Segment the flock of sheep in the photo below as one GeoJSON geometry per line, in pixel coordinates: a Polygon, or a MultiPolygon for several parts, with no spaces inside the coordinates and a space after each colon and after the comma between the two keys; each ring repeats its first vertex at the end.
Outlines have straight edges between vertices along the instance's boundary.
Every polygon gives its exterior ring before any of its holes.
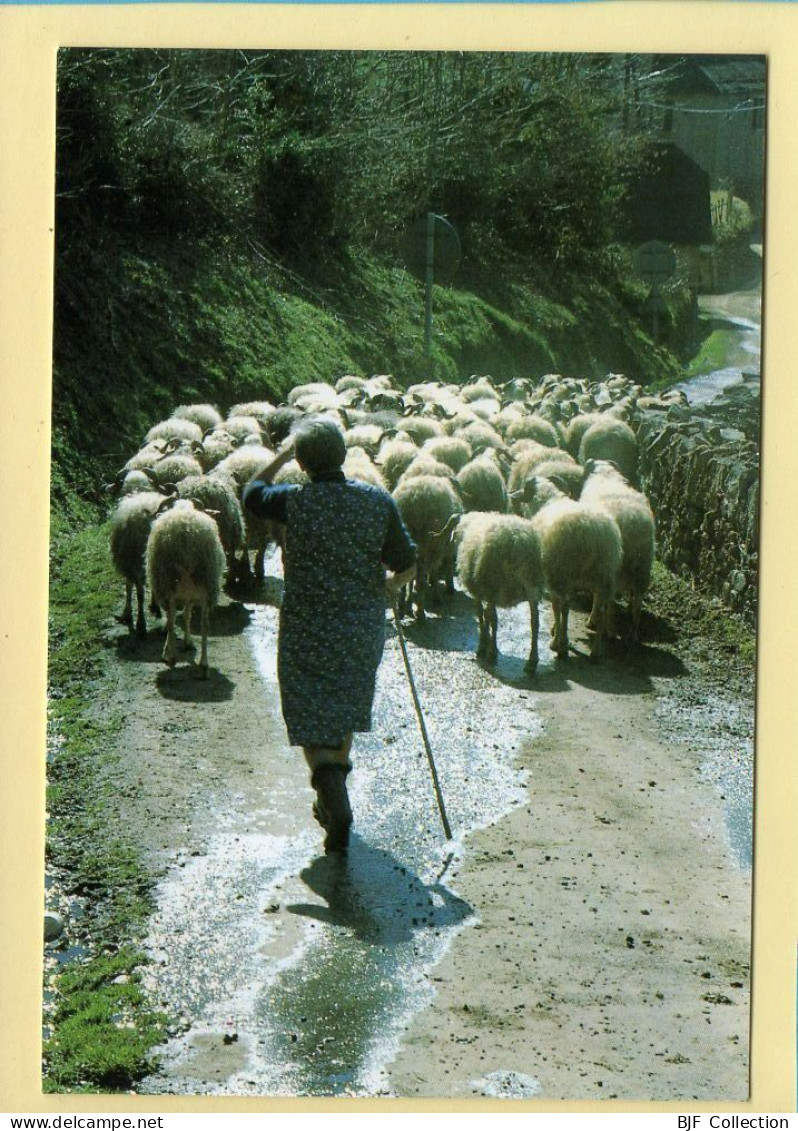
{"type": "MultiPolygon", "coordinates": [[[[209,617],[226,577],[229,585],[263,577],[266,551],[281,539],[279,528],[241,513],[241,487],[270,461],[296,422],[307,414],[333,417],[343,429],[347,447],[345,475],[390,490],[418,549],[418,571],[401,607],[423,621],[429,589],[443,584],[452,593],[455,579],[474,598],[479,624],[478,656],[490,664],[497,658],[497,610],[528,602],[532,626],[528,670],[537,668],[539,600],[546,594],[553,605],[552,648],[559,658],[568,656],[568,609],[577,593],[591,600],[592,656],[599,657],[613,628],[612,611],[616,597],[626,597],[635,638],[654,556],[654,519],[648,501],[637,485],[636,415],[647,403],[671,403],[675,393],[652,399],[626,377],[611,374],[601,383],[549,375],[537,382],[522,377],[501,384],[484,375],[461,385],[426,382],[401,390],[389,376],[344,376],[333,385],[321,382],[297,386],[281,406],[262,401],[234,405],[225,418],[211,405],[183,405],[149,431],[143,445],[119,473],[113,487],[120,497],[111,519],[111,554],[127,588],[122,622],[145,634],[145,586],[149,586],[151,614],[166,611],[167,631],[163,660],[177,662],[176,615],[182,608],[185,643],[190,644],[192,608],[199,608],[202,634],[199,670],[206,677],[209,617]],[[133,590],[137,599],[137,618],[133,621],[133,590]]],[[[305,475],[293,460],[279,471],[274,482],[304,482],[305,475]]]]}

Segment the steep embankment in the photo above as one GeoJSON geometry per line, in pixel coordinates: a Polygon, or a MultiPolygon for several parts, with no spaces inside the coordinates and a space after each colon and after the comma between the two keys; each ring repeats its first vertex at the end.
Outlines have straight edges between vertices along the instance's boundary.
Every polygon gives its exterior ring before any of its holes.
{"type": "MultiPolygon", "coordinates": [[[[59,255],[56,285],[53,502],[62,508],[71,492],[97,499],[99,482],[134,450],[148,427],[181,403],[198,400],[230,405],[239,400],[268,397],[279,400],[297,383],[332,379],[346,372],[393,372],[401,383],[424,379],[462,380],[474,372],[490,372],[498,379],[555,371],[578,376],[602,376],[612,368],[642,382],[677,373],[675,357],[664,348],[655,349],[641,327],[641,290],[633,281],[574,278],[548,281],[548,289],[491,278],[478,293],[452,288],[435,287],[432,358],[424,357],[423,286],[405,271],[358,254],[328,265],[313,279],[299,277],[255,247],[180,241],[137,247],[106,233],[101,242],[76,240],[59,255]]],[[[680,295],[673,303],[683,313],[680,295]]]]}

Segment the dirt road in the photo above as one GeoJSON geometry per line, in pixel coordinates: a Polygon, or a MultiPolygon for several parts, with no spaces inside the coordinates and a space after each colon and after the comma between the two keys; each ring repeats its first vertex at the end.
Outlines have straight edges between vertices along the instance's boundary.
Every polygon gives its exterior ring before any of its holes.
{"type": "Polygon", "coordinates": [[[409,647],[456,841],[449,845],[443,836],[394,632],[390,625],[371,734],[359,739],[352,782],[357,834],[345,864],[324,857],[300,754],[287,747],[274,680],[274,638],[280,582],[273,577],[263,589],[217,610],[210,648],[211,678],[198,681],[188,663],[169,671],[160,662],[161,632],[141,643],[114,626],[108,629],[111,693],[97,700],[97,711],[121,712],[127,720],[121,747],[124,780],[114,781],[115,819],[130,828],[160,881],[147,982],[155,1001],[185,1020],[185,1031],[163,1049],[163,1068],[141,1091],[184,1094],[429,1096],[736,1100],[747,1096],[750,911],[750,799],[753,672],[711,634],[690,632],[693,596],[675,582],[660,583],[645,623],[647,644],[631,652],[617,646],[601,667],[589,663],[578,616],[574,654],[565,665],[545,653],[535,679],[523,676],[528,616],[520,609],[501,616],[499,663],[489,672],[472,658],[477,629],[465,595],[436,609],[426,626],[408,627],[409,647]]]}

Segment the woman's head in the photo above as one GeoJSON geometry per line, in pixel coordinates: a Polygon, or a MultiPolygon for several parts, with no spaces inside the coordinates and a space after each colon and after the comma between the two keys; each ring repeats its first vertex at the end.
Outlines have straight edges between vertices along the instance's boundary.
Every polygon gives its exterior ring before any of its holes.
{"type": "Polygon", "coordinates": [[[342,431],[333,420],[324,418],[303,421],[294,428],[293,433],[295,444],[295,458],[311,477],[340,469],[346,456],[346,447],[342,431]]]}

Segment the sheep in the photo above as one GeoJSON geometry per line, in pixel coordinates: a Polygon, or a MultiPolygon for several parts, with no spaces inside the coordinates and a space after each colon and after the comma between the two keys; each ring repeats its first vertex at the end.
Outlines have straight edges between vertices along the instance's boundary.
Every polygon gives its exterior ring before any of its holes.
{"type": "Polygon", "coordinates": [[[630,483],[636,482],[638,455],[638,447],[635,433],[629,425],[617,418],[605,413],[601,419],[592,424],[584,433],[579,448],[579,460],[583,465],[590,459],[608,460],[614,463],[630,483]]]}
{"type": "Polygon", "coordinates": [[[344,433],[344,440],[347,448],[358,447],[364,449],[372,457],[377,454],[384,435],[385,429],[378,424],[370,423],[357,423],[344,433]]]}
{"type": "Polygon", "coordinates": [[[513,447],[510,452],[515,457],[511,466],[508,481],[508,490],[516,513],[521,513],[521,497],[525,483],[530,476],[537,473],[537,467],[544,462],[549,463],[553,461],[566,462],[571,458],[568,453],[561,449],[548,447],[536,441],[528,440],[524,440],[516,442],[523,446],[519,448],[513,447]]]}
{"type": "Polygon", "coordinates": [[[367,452],[362,448],[354,446],[348,448],[342,469],[346,478],[355,480],[379,487],[386,491],[386,482],[381,472],[374,464],[367,452]]]}
{"type": "Polygon", "coordinates": [[[524,415],[519,420],[511,421],[505,430],[505,438],[508,444],[520,439],[531,439],[550,447],[559,447],[560,438],[554,426],[540,415],[533,413],[524,415]]]}
{"type": "Polygon", "coordinates": [[[197,453],[199,461],[207,473],[220,463],[236,449],[238,445],[232,435],[224,429],[223,425],[206,434],[202,444],[202,450],[197,453]]]}
{"type": "Polygon", "coordinates": [[[238,404],[231,407],[228,414],[228,418],[244,417],[253,418],[257,421],[262,431],[267,431],[272,417],[276,411],[276,407],[268,401],[252,401],[238,404]]]}
{"type": "Polygon", "coordinates": [[[256,417],[243,415],[244,416],[228,416],[223,423],[224,430],[240,445],[261,441],[263,434],[260,423],[256,417]]]}
{"type": "Polygon", "coordinates": [[[189,420],[199,426],[203,434],[207,434],[207,432],[221,424],[223,417],[217,408],[210,404],[191,404],[178,406],[172,413],[173,418],[189,420]]]}
{"type": "Polygon", "coordinates": [[[409,415],[402,418],[401,425],[402,429],[409,434],[412,439],[420,444],[434,436],[444,435],[444,428],[437,420],[415,415],[409,415]]]}
{"type": "Polygon", "coordinates": [[[152,467],[154,463],[161,459],[175,448],[163,440],[156,439],[145,443],[123,466],[120,474],[135,470],[146,470],[152,467]]]}
{"type": "Polygon", "coordinates": [[[493,512],[504,513],[508,511],[508,498],[503,475],[495,459],[487,453],[470,460],[457,474],[456,485],[466,511],[493,512]]]}
{"type": "Polygon", "coordinates": [[[143,492],[152,491],[156,485],[154,478],[148,470],[132,470],[118,477],[110,487],[116,496],[124,497],[143,492]]]}
{"type": "Polygon", "coordinates": [[[172,485],[189,476],[202,475],[203,469],[199,461],[195,456],[184,451],[174,451],[153,463],[149,473],[155,484],[160,488],[172,485]]]}
{"type": "MultiPolygon", "coordinates": [[[[399,483],[393,495],[406,526],[417,547],[417,570],[414,585],[416,604],[416,620],[425,620],[425,605],[427,589],[431,578],[439,571],[446,573],[454,567],[451,557],[452,527],[447,525],[452,517],[462,513],[463,508],[456,491],[447,479],[434,476],[421,476],[399,483]]],[[[447,576],[447,588],[452,588],[451,576],[447,576]]]]}
{"type": "Polygon", "coordinates": [[[416,477],[423,476],[435,476],[453,481],[456,473],[446,464],[435,458],[420,451],[408,466],[398,480],[399,484],[416,477]]]}
{"type": "Polygon", "coordinates": [[[215,518],[226,559],[228,576],[232,581],[237,577],[237,552],[243,549],[245,541],[245,530],[243,514],[234,482],[226,477],[220,476],[201,475],[186,477],[177,486],[177,496],[182,499],[190,499],[215,518]]]}
{"type": "Polygon", "coordinates": [[[227,457],[214,467],[212,474],[227,475],[232,477],[240,489],[257,472],[261,470],[274,459],[275,453],[271,448],[260,444],[249,444],[237,448],[227,457]]]}
{"type": "Polygon", "coordinates": [[[622,547],[622,558],[617,581],[618,592],[626,595],[631,618],[630,641],[638,641],[643,599],[649,586],[655,547],[655,521],[649,502],[643,493],[635,489],[628,483],[615,466],[608,462],[589,460],[585,468],[586,476],[580,498],[584,502],[606,511],[616,522],[620,532],[622,547]]]}
{"type": "Polygon", "coordinates": [[[540,477],[548,479],[573,499],[578,499],[585,479],[585,469],[575,460],[569,457],[568,459],[559,458],[548,460],[543,460],[535,465],[534,474],[540,477]]]}
{"type": "Polygon", "coordinates": [[[451,468],[454,473],[459,472],[462,468],[473,456],[473,450],[467,441],[455,436],[439,436],[425,441],[421,448],[421,454],[429,455],[451,468]]]}
{"type": "MultiPolygon", "coordinates": [[[[134,626],[132,607],[132,594],[135,587],[137,600],[137,617],[134,630],[140,635],[145,635],[147,630],[144,609],[144,592],[146,577],[145,557],[148,538],[153,521],[164,500],[162,493],[151,490],[124,497],[120,500],[110,519],[110,551],[114,566],[125,582],[126,598],[123,612],[116,620],[127,625],[132,633],[134,626]]],[[[159,611],[154,602],[149,610],[156,616],[159,611]]]]}
{"type": "MultiPolygon", "coordinates": [[[[210,474],[214,477],[230,477],[235,484],[240,498],[241,489],[253,476],[265,468],[274,458],[275,453],[269,448],[258,444],[241,446],[216,466],[210,474]]],[[[262,580],[265,574],[265,561],[268,548],[278,540],[278,531],[276,525],[268,520],[258,518],[247,512],[244,516],[246,539],[246,549],[240,565],[244,575],[250,575],[249,550],[255,550],[254,576],[258,580],[262,580]]]]}
{"type": "Polygon", "coordinates": [[[402,474],[418,455],[420,450],[411,440],[404,440],[397,437],[383,443],[376,458],[376,462],[382,472],[389,489],[393,490],[397,484],[402,474]]]}
{"type": "Polygon", "coordinates": [[[333,404],[338,404],[336,390],[329,384],[325,382],[311,382],[296,386],[289,391],[287,398],[289,406],[294,406],[298,401],[308,398],[318,398],[333,404]]]}
{"type": "Polygon", "coordinates": [[[162,658],[171,667],[177,662],[175,620],[178,607],[183,609],[184,645],[188,647],[191,641],[191,619],[193,608],[199,605],[201,618],[201,651],[199,668],[202,678],[208,678],[207,640],[210,612],[218,603],[225,567],[225,556],[215,519],[196,508],[192,499],[165,502],[165,508],[153,520],[147,545],[147,577],[154,600],[167,611],[167,633],[162,658]]]}
{"type": "Polygon", "coordinates": [[[460,519],[455,537],[456,550],[456,570],[460,583],[476,602],[479,631],[477,656],[492,664],[497,660],[497,607],[508,608],[525,601],[530,605],[530,652],[524,668],[534,674],[538,664],[539,602],[543,589],[543,576],[539,538],[531,521],[514,515],[475,513],[465,515],[460,519]]]}
{"type": "Polygon", "coordinates": [[[203,438],[203,429],[191,420],[174,417],[171,417],[152,426],[147,433],[144,440],[145,445],[155,441],[162,441],[166,442],[173,440],[184,442],[190,442],[201,443],[203,438]]]}
{"type": "Polygon", "coordinates": [[[347,391],[351,389],[360,390],[365,389],[367,383],[365,378],[353,375],[344,375],[335,382],[334,389],[339,394],[347,391]]]}
{"type": "Polygon", "coordinates": [[[461,428],[456,429],[454,434],[469,443],[475,455],[482,453],[488,449],[503,450],[505,446],[503,439],[497,430],[488,422],[479,418],[461,428]]]}
{"type": "Polygon", "coordinates": [[[279,405],[267,420],[266,429],[268,442],[275,448],[280,446],[288,436],[293,426],[303,415],[302,411],[291,405],[279,405]]]}
{"type": "Polygon", "coordinates": [[[580,412],[571,419],[566,429],[565,440],[565,447],[572,456],[578,457],[582,438],[587,430],[595,423],[603,419],[604,413],[592,411],[594,412],[580,412]]]}
{"type": "Polygon", "coordinates": [[[524,516],[531,519],[540,540],[543,574],[553,613],[552,648],[560,659],[568,657],[568,620],[570,603],[577,593],[588,593],[592,598],[595,634],[591,646],[591,659],[598,659],[603,653],[607,627],[607,610],[615,595],[622,556],[621,536],[616,521],[603,510],[569,498],[548,480],[531,475],[525,486],[524,516]]]}

